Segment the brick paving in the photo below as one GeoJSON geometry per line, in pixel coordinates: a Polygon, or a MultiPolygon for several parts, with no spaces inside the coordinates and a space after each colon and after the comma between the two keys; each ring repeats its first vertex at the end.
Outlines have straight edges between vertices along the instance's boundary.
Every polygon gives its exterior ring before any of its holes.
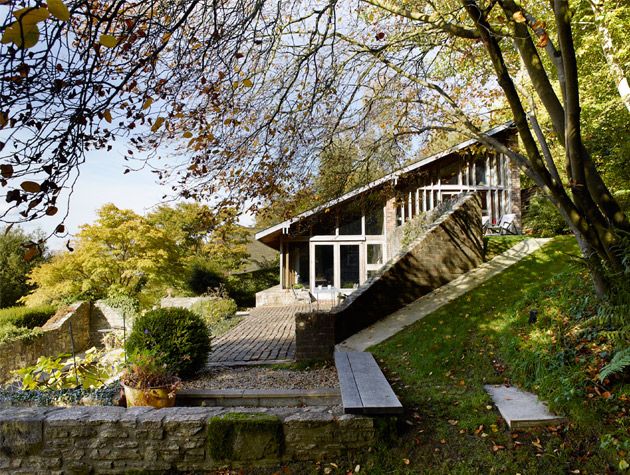
{"type": "Polygon", "coordinates": [[[254,308],[247,317],[233,329],[212,342],[212,351],[209,358],[209,366],[266,363],[293,360],[295,355],[295,312],[309,312],[309,304],[302,305],[282,306],[269,306],[254,308]]]}

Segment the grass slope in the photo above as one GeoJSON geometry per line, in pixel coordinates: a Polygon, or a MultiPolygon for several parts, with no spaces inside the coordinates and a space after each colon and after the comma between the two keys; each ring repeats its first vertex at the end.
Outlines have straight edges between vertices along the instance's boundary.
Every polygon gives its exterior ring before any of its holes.
{"type": "Polygon", "coordinates": [[[567,329],[593,306],[590,285],[577,263],[578,250],[572,238],[560,237],[496,277],[372,349],[408,410],[403,422],[404,432],[392,447],[380,449],[365,460],[362,470],[369,474],[392,473],[431,473],[442,474],[501,473],[522,474],[609,473],[624,467],[628,442],[627,393],[623,388],[613,395],[593,382],[601,363],[597,341],[566,339],[567,329]],[[572,421],[567,427],[551,427],[528,432],[511,433],[483,389],[483,384],[511,382],[534,390],[572,421]],[[534,308],[539,311],[539,322],[532,326],[527,323],[529,310],[534,308]]]}

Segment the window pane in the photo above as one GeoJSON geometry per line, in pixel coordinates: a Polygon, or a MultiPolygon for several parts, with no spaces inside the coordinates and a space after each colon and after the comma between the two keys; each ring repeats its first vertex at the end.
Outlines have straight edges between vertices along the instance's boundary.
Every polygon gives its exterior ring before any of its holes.
{"type": "Polygon", "coordinates": [[[365,223],[367,235],[382,235],[383,231],[384,217],[383,208],[380,204],[372,208],[368,209],[366,213],[366,223],[365,223]]]}
{"type": "Polygon", "coordinates": [[[313,227],[313,236],[322,235],[335,235],[336,227],[336,219],[334,214],[330,213],[322,213],[322,217],[321,217],[319,222],[315,223],[313,227]]]}
{"type": "Polygon", "coordinates": [[[367,244],[367,264],[383,264],[382,246],[381,244],[367,244]]]}
{"type": "Polygon", "coordinates": [[[334,245],[315,245],[315,286],[323,285],[322,286],[334,285],[334,245]]]}
{"type": "Polygon", "coordinates": [[[342,211],[339,232],[340,235],[362,235],[361,213],[353,210],[345,210],[347,211],[342,211]]]}
{"type": "Polygon", "coordinates": [[[475,164],[475,174],[476,178],[475,181],[476,185],[485,185],[486,183],[486,170],[485,159],[481,159],[483,160],[478,160],[475,164]]]}
{"type": "Polygon", "coordinates": [[[356,288],[359,284],[360,265],[359,258],[359,245],[340,245],[340,259],[341,261],[340,266],[341,288],[346,289],[356,288]]]}
{"type": "Polygon", "coordinates": [[[442,184],[449,184],[456,185],[458,184],[459,168],[459,164],[456,162],[447,165],[440,168],[440,179],[442,184]]]}

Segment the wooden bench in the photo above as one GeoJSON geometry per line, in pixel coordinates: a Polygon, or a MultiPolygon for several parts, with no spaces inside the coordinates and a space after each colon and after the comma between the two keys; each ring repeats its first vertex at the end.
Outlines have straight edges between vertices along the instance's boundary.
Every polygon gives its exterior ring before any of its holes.
{"type": "Polygon", "coordinates": [[[366,352],[342,352],[336,351],[334,357],[339,380],[344,411],[348,414],[399,414],[403,412],[403,408],[372,355],[366,352]]]}

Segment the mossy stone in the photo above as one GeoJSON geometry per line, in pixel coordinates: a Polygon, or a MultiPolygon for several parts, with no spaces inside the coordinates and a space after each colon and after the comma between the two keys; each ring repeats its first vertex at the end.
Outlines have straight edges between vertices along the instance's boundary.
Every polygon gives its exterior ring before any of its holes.
{"type": "Polygon", "coordinates": [[[230,413],[214,417],[208,421],[208,452],[214,460],[239,462],[246,461],[276,459],[280,457],[282,450],[283,433],[281,421],[277,416],[257,413],[230,413]]]}

